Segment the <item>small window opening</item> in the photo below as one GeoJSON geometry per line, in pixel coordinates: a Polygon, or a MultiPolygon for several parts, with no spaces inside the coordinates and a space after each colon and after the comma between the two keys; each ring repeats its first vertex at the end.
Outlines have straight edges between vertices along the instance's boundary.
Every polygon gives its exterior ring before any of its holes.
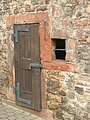
{"type": "Polygon", "coordinates": [[[53,45],[54,59],[58,59],[65,60],[66,52],[66,50],[65,39],[52,39],[53,45]]]}

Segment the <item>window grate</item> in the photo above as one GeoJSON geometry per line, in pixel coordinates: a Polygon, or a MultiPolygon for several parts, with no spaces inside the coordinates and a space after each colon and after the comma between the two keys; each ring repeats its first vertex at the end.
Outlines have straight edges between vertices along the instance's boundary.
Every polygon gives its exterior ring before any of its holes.
{"type": "Polygon", "coordinates": [[[54,59],[58,59],[65,60],[66,52],[66,50],[65,39],[52,39],[53,45],[54,59]]]}
{"type": "Polygon", "coordinates": [[[54,49],[54,51],[66,51],[66,49],[54,49]]]}

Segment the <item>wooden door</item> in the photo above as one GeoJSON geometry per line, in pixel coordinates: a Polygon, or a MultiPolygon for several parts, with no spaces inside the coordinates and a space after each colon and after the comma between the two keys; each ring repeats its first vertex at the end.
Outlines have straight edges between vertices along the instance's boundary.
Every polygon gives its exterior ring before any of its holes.
{"type": "Polygon", "coordinates": [[[41,111],[41,80],[40,71],[42,67],[42,65],[40,63],[40,47],[39,24],[26,24],[24,25],[14,25],[14,42],[15,64],[15,83],[16,87],[15,91],[16,95],[16,101],[17,105],[19,105],[31,108],[35,110],[41,111]]]}

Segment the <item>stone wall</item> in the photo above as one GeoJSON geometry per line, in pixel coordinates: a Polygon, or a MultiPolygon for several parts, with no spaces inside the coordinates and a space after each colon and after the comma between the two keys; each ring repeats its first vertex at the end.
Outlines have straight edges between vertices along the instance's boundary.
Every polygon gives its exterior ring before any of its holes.
{"type": "Polygon", "coordinates": [[[77,73],[57,71],[53,70],[54,71],[46,71],[47,89],[47,94],[48,108],[54,111],[55,119],[62,120],[89,120],[90,118],[90,64],[89,66],[90,60],[90,1],[88,0],[52,0],[49,7],[50,12],[49,13],[51,21],[51,37],[53,38],[57,38],[66,39],[66,59],[65,63],[75,64],[78,68],[78,72],[77,73]]]}
{"type": "MultiPolygon", "coordinates": [[[[13,27],[11,26],[7,27],[7,21],[6,21],[8,16],[20,15],[24,15],[28,13],[37,13],[47,11],[49,12],[49,16],[50,20],[48,24],[50,27],[50,37],[53,38],[66,39],[66,56],[65,61],[54,61],[48,60],[45,64],[45,68],[42,73],[45,73],[44,80],[45,78],[46,88],[46,95],[47,109],[49,109],[53,112],[53,116],[55,120],[89,120],[90,118],[90,0],[18,0],[0,0],[0,94],[2,94],[5,98],[9,99],[9,97],[12,91],[14,83],[14,79],[13,64],[13,58],[14,54],[13,43],[11,40],[11,34],[13,31],[13,27]]],[[[49,49],[51,50],[52,45],[49,49]]],[[[11,22],[13,21],[12,19],[11,22]]]]}
{"type": "Polygon", "coordinates": [[[48,109],[52,110],[54,113],[54,119],[57,120],[89,120],[90,118],[90,87],[90,75],[78,75],[78,73],[67,72],[63,71],[64,72],[57,70],[59,71],[54,70],[48,71],[50,70],[47,70],[45,71],[46,75],[47,90],[46,96],[47,100],[47,105],[48,109]]]}

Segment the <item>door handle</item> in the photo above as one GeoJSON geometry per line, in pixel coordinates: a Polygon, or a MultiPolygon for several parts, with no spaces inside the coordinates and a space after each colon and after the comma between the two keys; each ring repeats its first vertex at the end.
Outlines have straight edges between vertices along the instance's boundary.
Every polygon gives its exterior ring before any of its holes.
{"type": "Polygon", "coordinates": [[[29,70],[32,68],[43,68],[42,64],[36,63],[30,63],[29,66],[29,70]]]}

